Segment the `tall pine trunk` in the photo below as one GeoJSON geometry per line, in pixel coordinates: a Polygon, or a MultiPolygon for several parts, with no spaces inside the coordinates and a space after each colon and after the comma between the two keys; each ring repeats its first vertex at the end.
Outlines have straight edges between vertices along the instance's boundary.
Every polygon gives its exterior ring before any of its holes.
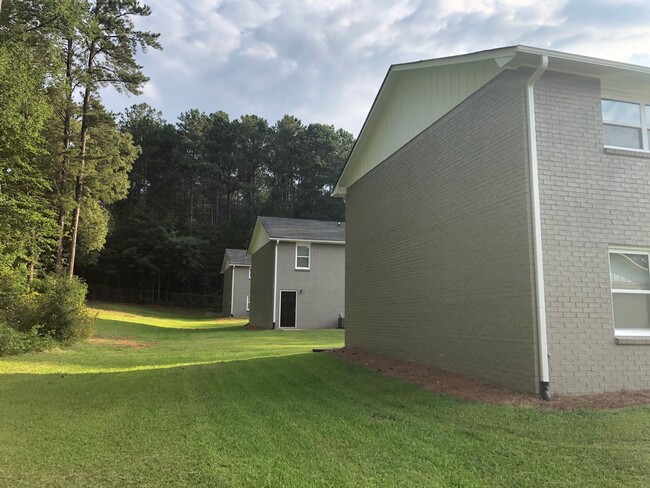
{"type": "Polygon", "coordinates": [[[55,269],[58,273],[62,268],[65,229],[67,213],[64,202],[68,171],[70,160],[71,131],[72,111],[73,102],[72,98],[73,86],[72,74],[73,52],[73,39],[68,37],[67,42],[66,65],[66,86],[67,90],[66,97],[66,104],[63,125],[63,144],[64,152],[58,182],[58,191],[59,233],[57,237],[57,250],[55,262],[55,269]]]}
{"type": "Polygon", "coordinates": [[[89,122],[90,100],[92,88],[92,72],[97,46],[93,39],[90,46],[87,69],[88,77],[85,87],[82,110],[81,137],[80,164],[75,187],[75,200],[76,204],[73,215],[71,243],[70,246],[70,258],[68,268],[68,276],[71,277],[74,275],[79,224],[84,188],[84,175],[86,158],[89,122]]]}

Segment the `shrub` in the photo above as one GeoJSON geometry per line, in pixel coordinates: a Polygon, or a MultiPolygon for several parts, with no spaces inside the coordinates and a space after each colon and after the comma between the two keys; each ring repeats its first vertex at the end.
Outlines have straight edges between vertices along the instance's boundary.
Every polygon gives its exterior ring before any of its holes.
{"type": "Polygon", "coordinates": [[[0,255],[0,326],[2,324],[0,354],[12,354],[45,348],[55,340],[69,342],[90,337],[92,333],[93,318],[85,305],[86,285],[76,277],[71,279],[64,275],[48,275],[41,279],[35,280],[28,286],[24,267],[12,265],[0,255]]]}
{"type": "Polygon", "coordinates": [[[76,277],[70,278],[64,275],[50,275],[41,280],[37,302],[36,314],[38,318],[39,333],[49,335],[60,341],[71,341],[88,338],[92,335],[94,319],[85,305],[85,299],[88,287],[76,277]]]}
{"type": "Polygon", "coordinates": [[[13,266],[7,256],[0,255],[0,311],[9,307],[13,304],[16,298],[28,293],[28,288],[26,278],[27,270],[20,266],[13,266]]]}
{"type": "Polygon", "coordinates": [[[4,356],[20,354],[36,351],[42,351],[53,347],[56,343],[54,339],[48,336],[40,336],[37,328],[33,328],[28,332],[23,332],[16,330],[0,321],[0,356],[4,356]]]}

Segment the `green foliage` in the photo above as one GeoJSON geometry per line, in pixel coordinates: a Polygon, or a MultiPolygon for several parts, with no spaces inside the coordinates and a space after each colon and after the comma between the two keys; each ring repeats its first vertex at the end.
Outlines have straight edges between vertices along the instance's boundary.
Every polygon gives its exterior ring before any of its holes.
{"type": "MultiPolygon", "coordinates": [[[[22,334],[14,334],[5,331],[5,344],[24,341],[25,347],[36,342],[32,336],[37,335],[48,340],[42,343],[44,347],[54,340],[69,342],[90,337],[94,320],[85,305],[86,285],[77,278],[69,279],[65,276],[52,274],[28,283],[24,266],[12,266],[7,256],[0,255],[0,324],[22,334]]],[[[20,349],[12,347],[13,352],[20,349]]]]}
{"type": "Polygon", "coordinates": [[[353,135],[329,125],[317,124],[304,125],[296,117],[286,116],[272,126],[262,117],[248,114],[232,121],[224,111],[207,114],[194,109],[181,114],[176,126],[166,123],[161,114],[145,103],[128,109],[120,121],[121,130],[130,133],[141,150],[130,174],[130,187],[127,199],[116,203],[112,208],[114,221],[103,252],[96,264],[81,270],[90,285],[104,285],[145,290],[148,297],[160,296],[160,292],[207,294],[218,295],[221,286],[220,265],[225,247],[246,247],[257,215],[266,215],[341,221],[345,218],[343,202],[330,196],[353,142],[353,135]]]}
{"type": "Polygon", "coordinates": [[[37,298],[37,314],[39,325],[38,330],[40,334],[50,336],[60,341],[72,341],[89,338],[92,334],[94,319],[85,305],[85,300],[87,289],[85,284],[75,277],[71,279],[62,275],[49,275],[41,281],[37,298]]]}
{"type": "Polygon", "coordinates": [[[43,134],[45,123],[51,112],[43,88],[45,72],[34,50],[30,49],[28,44],[19,40],[0,44],[0,253],[11,255],[26,261],[32,259],[51,247],[56,231],[52,223],[53,216],[48,200],[50,185],[39,159],[44,154],[41,146],[44,140],[43,134]]]}
{"type": "Polygon", "coordinates": [[[56,343],[51,337],[41,335],[36,327],[31,329],[27,332],[22,332],[11,327],[0,320],[0,357],[5,356],[24,354],[30,352],[38,352],[55,347],[56,343]]]}

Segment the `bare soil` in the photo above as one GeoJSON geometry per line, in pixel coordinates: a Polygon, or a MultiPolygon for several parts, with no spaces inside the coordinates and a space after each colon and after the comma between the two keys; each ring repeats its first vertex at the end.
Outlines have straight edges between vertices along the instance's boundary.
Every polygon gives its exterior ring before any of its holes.
{"type": "Polygon", "coordinates": [[[253,326],[249,324],[246,324],[245,327],[248,330],[254,331],[265,330],[269,330],[268,328],[257,326],[253,326]]]}
{"type": "Polygon", "coordinates": [[[132,339],[123,337],[94,337],[88,340],[93,344],[116,346],[131,348],[141,349],[153,346],[156,343],[150,342],[144,342],[136,341],[132,339]]]}
{"type": "Polygon", "coordinates": [[[486,383],[476,379],[411,362],[404,361],[358,348],[346,348],[327,351],[328,353],[354,364],[409,382],[431,392],[446,394],[462,400],[477,402],[485,402],[493,404],[563,410],[592,409],[608,409],[650,405],[650,390],[630,391],[583,395],[554,395],[551,401],[545,401],[533,395],[516,391],[497,385],[486,383]]]}

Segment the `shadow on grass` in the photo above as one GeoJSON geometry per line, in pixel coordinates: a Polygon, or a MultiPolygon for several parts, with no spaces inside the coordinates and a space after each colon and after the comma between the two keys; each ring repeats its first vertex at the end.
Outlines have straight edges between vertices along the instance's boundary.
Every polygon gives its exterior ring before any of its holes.
{"type": "MultiPolygon", "coordinates": [[[[186,327],[172,327],[161,325],[156,325],[133,321],[126,321],[103,318],[97,318],[98,322],[101,322],[103,327],[107,327],[123,329],[131,335],[135,334],[137,335],[148,336],[153,334],[158,335],[162,334],[172,336],[189,334],[193,334],[223,332],[240,332],[251,331],[246,328],[246,324],[242,325],[215,325],[211,327],[202,327],[198,328],[190,326],[186,327]]],[[[100,335],[103,335],[103,331],[100,331],[100,335]]]]}
{"type": "Polygon", "coordinates": [[[57,392],[68,398],[72,405],[85,402],[79,395],[97,405],[98,396],[104,397],[111,402],[132,401],[133,391],[155,393],[157,404],[169,393],[187,396],[188,390],[196,386],[198,391],[212,391],[215,396],[233,395],[243,402],[243,397],[255,397],[255,404],[260,403],[260,397],[264,395],[290,399],[293,404],[301,398],[310,402],[332,397],[326,385],[363,397],[374,388],[379,393],[388,385],[390,390],[407,391],[419,391],[426,396],[431,395],[406,382],[383,376],[329,355],[310,352],[300,352],[240,359],[220,360],[174,365],[127,371],[87,372],[71,374],[53,373],[36,374],[22,373],[0,373],[2,380],[0,392],[18,397],[31,396],[30,403],[41,403],[41,399],[36,397],[56,398],[57,392]],[[30,394],[26,393],[25,385],[29,385],[30,394]]]}
{"type": "Polygon", "coordinates": [[[185,308],[166,307],[153,305],[138,305],[100,302],[88,302],[87,306],[95,312],[111,314],[123,317],[126,321],[135,318],[140,318],[162,320],[174,322],[189,322],[196,323],[209,322],[247,320],[247,318],[236,318],[224,315],[213,311],[185,308]]]}
{"type": "Polygon", "coordinates": [[[0,375],[1,438],[9,440],[0,444],[0,471],[9,486],[41,486],[47,479],[52,486],[394,486],[648,486],[646,412],[606,413],[541,412],[525,409],[466,403],[420,390],[413,386],[322,354],[306,353],[297,355],[111,374],[45,375],[14,374],[0,375]],[[283,476],[295,468],[294,478],[283,476]]]}

